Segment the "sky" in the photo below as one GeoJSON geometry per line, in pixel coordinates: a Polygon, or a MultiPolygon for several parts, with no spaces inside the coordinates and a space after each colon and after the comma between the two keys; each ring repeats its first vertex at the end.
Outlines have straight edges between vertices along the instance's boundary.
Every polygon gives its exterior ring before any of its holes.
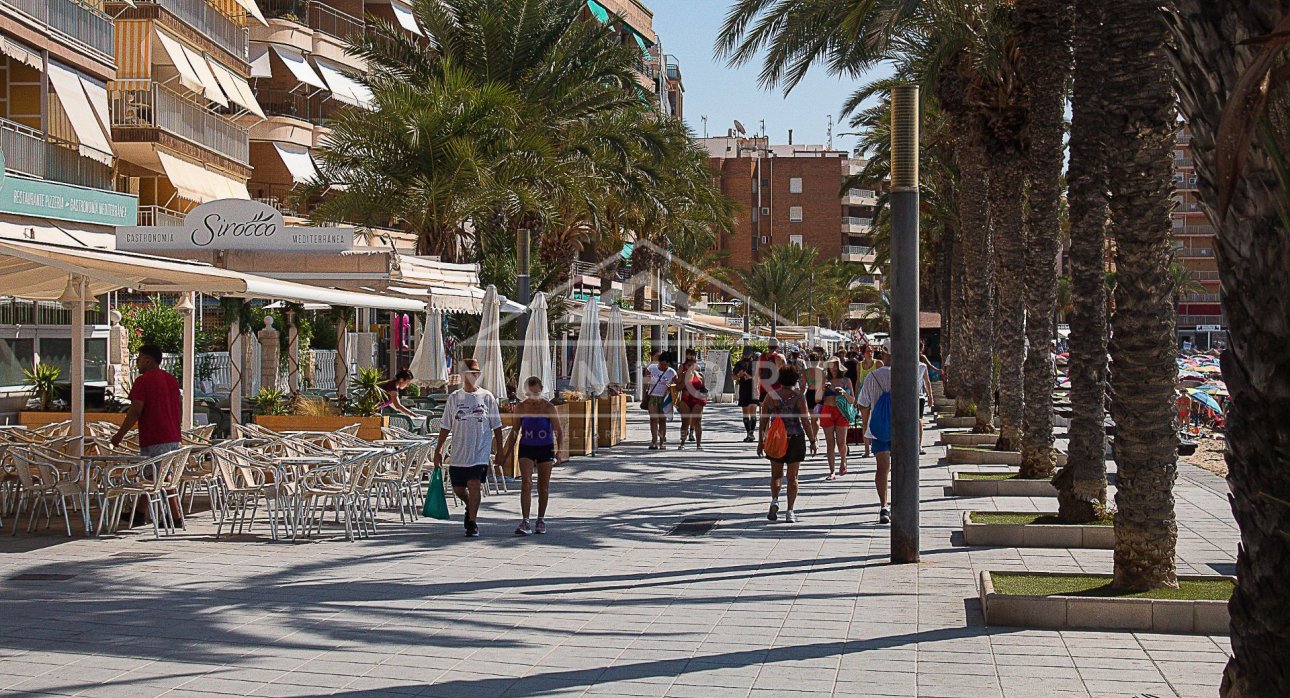
{"type": "Polygon", "coordinates": [[[786,143],[788,129],[794,129],[794,144],[823,144],[827,143],[828,115],[834,115],[834,147],[851,151],[856,138],[837,135],[852,130],[845,122],[839,123],[840,106],[862,82],[851,79],[837,79],[816,68],[785,98],[781,87],[765,91],[758,83],[760,60],[733,69],[713,57],[713,46],[731,0],[644,0],[654,14],[654,28],[663,44],[664,53],[675,56],[681,68],[685,90],[684,118],[696,135],[703,136],[702,115],[708,116],[707,131],[710,136],[723,136],[737,118],[742,122],[750,135],[760,132],[762,119],[772,144],[786,143]]]}

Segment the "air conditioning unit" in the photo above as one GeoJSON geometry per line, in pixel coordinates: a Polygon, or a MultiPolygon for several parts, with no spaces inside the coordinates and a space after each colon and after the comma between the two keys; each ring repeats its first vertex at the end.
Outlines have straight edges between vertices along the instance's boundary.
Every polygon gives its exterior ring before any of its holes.
{"type": "Polygon", "coordinates": [[[770,240],[769,236],[761,236],[760,239],[760,244],[761,244],[765,245],[770,244],[770,240]]]}
{"type": "Polygon", "coordinates": [[[762,207],[761,210],[761,214],[764,215],[770,215],[770,211],[771,212],[769,207],[762,207]]]}

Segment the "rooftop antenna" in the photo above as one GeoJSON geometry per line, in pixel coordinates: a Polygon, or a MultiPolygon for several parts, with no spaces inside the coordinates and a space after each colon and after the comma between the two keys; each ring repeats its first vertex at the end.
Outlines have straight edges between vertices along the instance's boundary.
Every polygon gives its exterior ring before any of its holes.
{"type": "Polygon", "coordinates": [[[833,150],[833,115],[829,114],[827,117],[827,150],[833,150]]]}
{"type": "Polygon", "coordinates": [[[765,120],[761,118],[760,123],[760,135],[764,138],[766,134],[765,127],[765,120]]]}
{"type": "Polygon", "coordinates": [[[734,129],[738,134],[742,135],[746,135],[746,130],[743,124],[739,120],[735,119],[734,122],[734,129]]]}
{"type": "Polygon", "coordinates": [[[705,139],[708,138],[708,115],[701,115],[702,126],[703,136],[705,139]]]}

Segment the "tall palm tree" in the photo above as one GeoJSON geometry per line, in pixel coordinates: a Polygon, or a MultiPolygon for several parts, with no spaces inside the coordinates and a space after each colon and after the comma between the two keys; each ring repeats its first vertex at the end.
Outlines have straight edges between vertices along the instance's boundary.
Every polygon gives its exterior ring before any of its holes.
{"type": "Polygon", "coordinates": [[[1170,276],[1175,289],[1174,302],[1180,304],[1186,301],[1188,294],[1205,292],[1205,286],[1191,276],[1190,272],[1182,262],[1175,260],[1170,267],[1170,276]]]}
{"type": "Polygon", "coordinates": [[[1177,586],[1175,555],[1177,530],[1172,489],[1177,475],[1177,436],[1173,428],[1173,399],[1176,374],[1173,293],[1169,267],[1172,260],[1172,151],[1176,129],[1175,97],[1166,49],[1169,39],[1157,0],[1122,0],[1116,3],[1114,20],[1104,23],[1106,69],[1104,85],[1110,211],[1116,248],[1115,312],[1111,320],[1110,354],[1113,367],[1111,412],[1116,422],[1117,512],[1115,518],[1114,587],[1138,590],[1177,586]]]}
{"type": "Polygon", "coordinates": [[[1021,478],[1052,477],[1054,469],[1053,430],[1054,417],[1052,395],[1055,383],[1055,367],[1050,358],[1057,290],[1056,258],[1058,254],[1061,223],[1059,210],[1062,190],[1064,111],[1072,62],[1071,33],[1075,0],[1017,0],[1018,47],[1021,54],[1020,73],[1028,109],[1028,144],[1024,164],[1027,189],[1025,222],[1027,243],[1025,268],[1026,336],[1029,349],[1024,362],[1024,408],[1021,478]]]}
{"type": "Polygon", "coordinates": [[[1290,430],[1284,417],[1290,397],[1290,357],[1284,349],[1290,341],[1290,265],[1290,186],[1286,175],[1290,162],[1285,45],[1290,14],[1284,2],[1251,3],[1232,0],[1175,0],[1169,17],[1180,106],[1191,130],[1201,204],[1217,229],[1216,244],[1230,343],[1222,358],[1223,373],[1232,395],[1226,418],[1228,482],[1234,516],[1241,531],[1236,588],[1230,603],[1232,654],[1219,692],[1226,698],[1266,698],[1290,695],[1290,676],[1282,649],[1290,644],[1290,580],[1284,572],[1290,559],[1290,451],[1290,430]]]}
{"type": "Polygon", "coordinates": [[[1069,523],[1088,523],[1106,515],[1107,481],[1105,458],[1105,407],[1107,360],[1107,314],[1106,228],[1108,217],[1106,152],[1102,134],[1108,132],[1102,92],[1106,67],[1103,27],[1110,0],[1087,0],[1076,5],[1073,36],[1075,60],[1068,180],[1069,192],[1071,308],[1068,370],[1071,382],[1072,419],[1068,431],[1068,461],[1052,481],[1058,492],[1058,516],[1069,523]]]}
{"type": "Polygon", "coordinates": [[[799,309],[807,307],[811,293],[812,271],[818,264],[816,248],[793,245],[774,245],[764,250],[761,258],[748,269],[740,272],[739,281],[744,291],[755,305],[757,315],[768,320],[775,314],[790,318],[799,309]]]}

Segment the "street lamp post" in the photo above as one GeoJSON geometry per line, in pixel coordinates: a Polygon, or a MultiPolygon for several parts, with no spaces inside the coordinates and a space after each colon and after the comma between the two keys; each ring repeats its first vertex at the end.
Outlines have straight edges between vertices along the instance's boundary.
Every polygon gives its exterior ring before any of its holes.
{"type": "Polygon", "coordinates": [[[892,500],[891,558],[893,563],[919,562],[919,419],[918,407],[919,257],[919,94],[917,85],[901,85],[893,88],[891,94],[891,191],[890,198],[892,227],[891,360],[891,478],[892,500]]]}
{"type": "MultiPolygon", "coordinates": [[[[531,231],[527,228],[518,228],[516,236],[516,282],[517,302],[527,307],[531,300],[530,277],[530,259],[531,231]]],[[[526,335],[528,322],[528,313],[519,314],[517,329],[519,339],[522,341],[526,335]]]]}

